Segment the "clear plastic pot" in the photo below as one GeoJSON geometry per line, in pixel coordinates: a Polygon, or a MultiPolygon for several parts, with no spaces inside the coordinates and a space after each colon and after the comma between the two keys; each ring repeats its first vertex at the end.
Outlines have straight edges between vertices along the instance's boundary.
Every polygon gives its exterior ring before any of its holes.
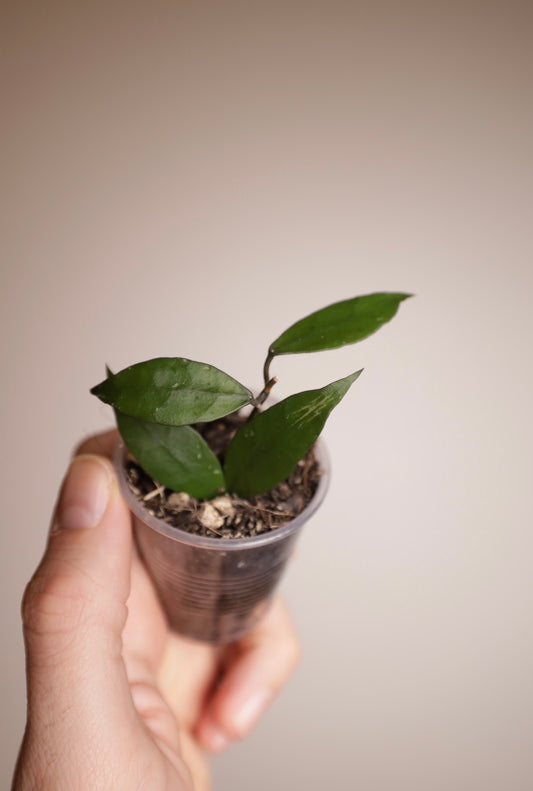
{"type": "Polygon", "coordinates": [[[322,441],[317,442],[315,450],[322,474],[313,498],[304,510],[290,522],[263,535],[240,539],[213,538],[194,535],[174,527],[153,515],[142,505],[131,491],[126,480],[124,465],[127,450],[120,439],[116,446],[114,460],[122,493],[132,512],[134,532],[138,548],[157,591],[171,627],[182,635],[198,640],[221,644],[231,642],[241,637],[257,623],[266,611],[302,528],[322,502],[328,488],[330,471],[329,457],[322,441]]]}

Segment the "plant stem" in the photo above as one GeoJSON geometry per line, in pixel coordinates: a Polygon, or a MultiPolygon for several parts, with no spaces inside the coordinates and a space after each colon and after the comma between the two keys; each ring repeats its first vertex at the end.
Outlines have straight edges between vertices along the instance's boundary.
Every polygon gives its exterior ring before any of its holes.
{"type": "Polygon", "coordinates": [[[264,378],[264,388],[267,389],[268,385],[271,380],[269,371],[270,365],[275,355],[269,350],[267,357],[264,364],[263,374],[264,378]]]}
{"type": "Polygon", "coordinates": [[[261,411],[261,406],[266,400],[272,388],[278,381],[277,377],[272,377],[267,383],[259,395],[255,400],[255,406],[253,410],[247,419],[247,422],[253,418],[257,413],[261,411]]]}
{"type": "Polygon", "coordinates": [[[278,382],[277,377],[270,377],[270,373],[269,370],[274,354],[269,351],[264,364],[263,374],[264,378],[264,388],[255,400],[255,405],[253,410],[248,417],[247,422],[253,418],[261,410],[261,406],[266,400],[271,391],[272,387],[278,382]]]}
{"type": "Polygon", "coordinates": [[[258,406],[262,405],[266,400],[271,391],[272,387],[276,384],[278,380],[277,377],[272,377],[266,384],[259,396],[258,395],[257,402],[258,406]]]}

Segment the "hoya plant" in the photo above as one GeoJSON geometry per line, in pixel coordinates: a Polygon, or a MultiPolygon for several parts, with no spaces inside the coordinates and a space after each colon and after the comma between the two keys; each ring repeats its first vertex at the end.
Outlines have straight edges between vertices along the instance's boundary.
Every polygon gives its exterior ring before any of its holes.
{"type": "Polygon", "coordinates": [[[271,363],[280,355],[316,352],[355,343],[369,336],[394,317],[401,302],[412,295],[402,293],[380,292],[341,301],[317,311],[293,324],[270,345],[263,369],[264,387],[256,396],[245,386],[214,366],[180,357],[153,359],[132,365],[115,374],[108,370],[108,377],[90,391],[114,408],[119,431],[127,447],[146,472],[161,485],[178,492],[185,492],[198,499],[210,499],[226,491],[247,499],[266,492],[288,477],[319,436],[330,413],[360,374],[359,370],[320,388],[294,394],[268,408],[264,405],[277,378],[271,376],[271,363]],[[221,463],[194,425],[218,420],[247,406],[252,407],[249,416],[236,432],[221,463]]]}

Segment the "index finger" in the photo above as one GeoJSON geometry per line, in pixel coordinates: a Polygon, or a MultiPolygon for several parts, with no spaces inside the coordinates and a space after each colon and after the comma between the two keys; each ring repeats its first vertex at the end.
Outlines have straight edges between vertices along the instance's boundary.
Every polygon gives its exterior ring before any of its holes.
{"type": "Polygon", "coordinates": [[[229,647],[231,660],[224,676],[208,701],[196,729],[196,734],[202,746],[213,752],[219,752],[235,739],[241,739],[250,732],[264,711],[295,669],[299,661],[300,647],[296,633],[287,609],[280,598],[276,598],[262,621],[248,635],[229,647]]]}
{"type": "Polygon", "coordinates": [[[88,437],[81,442],[76,448],[73,455],[76,456],[84,454],[100,455],[112,459],[114,447],[118,438],[118,432],[115,428],[102,433],[88,437]]]}

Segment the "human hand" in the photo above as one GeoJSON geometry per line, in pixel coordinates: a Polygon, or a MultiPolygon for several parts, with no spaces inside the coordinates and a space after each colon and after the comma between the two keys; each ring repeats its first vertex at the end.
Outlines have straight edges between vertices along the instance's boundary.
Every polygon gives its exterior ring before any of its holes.
{"type": "Polygon", "coordinates": [[[131,791],[145,787],[153,791],[207,791],[211,785],[204,751],[219,752],[250,731],[297,663],[299,650],[293,628],[281,600],[276,600],[260,625],[239,642],[220,648],[187,640],[170,631],[149,578],[133,547],[129,512],[120,495],[110,458],[117,432],[110,432],[84,441],[70,467],[60,493],[45,554],[26,591],[23,604],[24,633],[27,659],[28,720],[13,783],[13,791],[131,791]]]}

